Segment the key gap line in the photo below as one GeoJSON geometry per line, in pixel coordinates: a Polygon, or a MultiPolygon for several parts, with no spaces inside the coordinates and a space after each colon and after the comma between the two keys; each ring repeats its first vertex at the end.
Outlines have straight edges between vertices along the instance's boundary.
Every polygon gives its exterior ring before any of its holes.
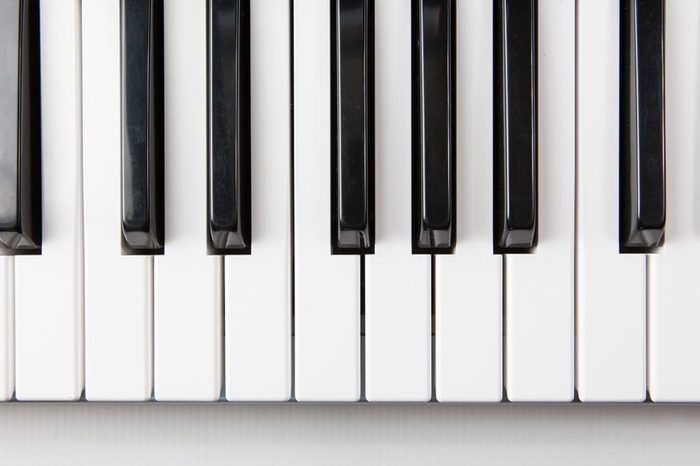
{"type": "Polygon", "coordinates": [[[150,394],[149,401],[155,401],[155,361],[154,357],[155,351],[155,279],[155,260],[152,255],[149,259],[148,269],[147,273],[149,282],[148,284],[149,294],[148,304],[149,312],[149,333],[150,337],[149,346],[149,360],[150,394]]]}
{"type": "Polygon", "coordinates": [[[646,397],[644,402],[648,403],[652,401],[650,395],[649,387],[650,371],[650,325],[649,327],[650,317],[651,279],[650,275],[651,261],[651,254],[646,254],[645,257],[645,349],[644,353],[645,357],[645,368],[646,372],[645,377],[645,387],[646,397]]]}
{"type": "Polygon", "coordinates": [[[294,133],[295,129],[294,118],[294,98],[295,98],[294,87],[294,0],[289,0],[288,4],[289,14],[289,121],[289,138],[290,142],[289,161],[290,217],[290,284],[290,293],[289,297],[290,301],[290,388],[290,401],[296,401],[295,391],[296,379],[295,375],[296,371],[295,358],[295,309],[296,305],[295,294],[295,178],[295,165],[294,161],[295,153],[295,140],[294,133]]]}
{"type": "Polygon", "coordinates": [[[83,159],[84,155],[83,146],[83,86],[82,63],[83,59],[82,46],[82,2],[79,2],[75,8],[76,20],[76,52],[77,56],[76,65],[76,97],[77,101],[76,112],[78,121],[76,139],[76,148],[78,152],[77,163],[77,177],[80,181],[77,188],[78,224],[77,252],[78,256],[77,274],[78,310],[79,315],[78,322],[79,327],[78,332],[79,343],[78,348],[78,383],[81,387],[80,400],[85,400],[85,289],[85,255],[84,250],[85,246],[84,221],[84,194],[83,159]]]}
{"type": "Polygon", "coordinates": [[[363,402],[367,402],[366,393],[366,369],[365,324],[366,296],[365,277],[366,279],[365,257],[365,253],[360,256],[360,313],[359,317],[360,321],[360,401],[363,402]]]}
{"type": "Polygon", "coordinates": [[[221,324],[220,329],[221,354],[220,369],[220,378],[221,382],[219,399],[226,402],[226,332],[225,291],[226,278],[225,263],[226,256],[222,255],[218,257],[220,273],[219,276],[219,292],[220,320],[221,324]]]}
{"type": "Polygon", "coordinates": [[[12,392],[10,401],[17,401],[16,394],[16,347],[15,349],[16,336],[15,287],[15,257],[10,256],[10,270],[8,278],[10,282],[8,288],[11,294],[9,301],[11,306],[9,314],[12,320],[10,333],[12,339],[10,343],[11,356],[10,356],[12,363],[12,392]]]}
{"type": "Polygon", "coordinates": [[[502,402],[509,402],[507,391],[507,319],[507,257],[506,253],[501,255],[502,265],[502,277],[501,300],[501,305],[502,345],[502,353],[501,357],[502,363],[501,373],[502,377],[502,402]]]}
{"type": "Polygon", "coordinates": [[[430,361],[430,373],[431,395],[430,402],[437,402],[436,385],[436,258],[435,254],[431,254],[431,281],[430,286],[431,290],[430,299],[430,314],[431,312],[430,325],[431,350],[430,361]]]}
{"type": "Polygon", "coordinates": [[[574,281],[573,288],[573,349],[572,353],[573,357],[573,377],[574,397],[573,402],[580,402],[579,394],[577,389],[578,385],[578,254],[579,250],[578,246],[579,202],[578,187],[579,183],[578,150],[579,127],[578,122],[579,82],[578,69],[579,44],[578,35],[578,1],[574,0],[574,132],[573,136],[574,140],[574,225],[573,264],[574,268],[573,273],[573,277],[574,281]]]}

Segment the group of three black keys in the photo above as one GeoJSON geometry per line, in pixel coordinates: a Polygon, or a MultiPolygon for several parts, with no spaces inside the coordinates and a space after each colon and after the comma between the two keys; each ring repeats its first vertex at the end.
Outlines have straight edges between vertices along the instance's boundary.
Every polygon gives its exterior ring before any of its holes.
{"type": "MultiPolygon", "coordinates": [[[[665,216],[664,83],[664,0],[621,0],[619,200],[620,224],[620,252],[648,252],[663,243],[665,216]]],[[[493,148],[494,253],[531,253],[537,242],[537,0],[493,0],[493,148]]],[[[450,253],[456,244],[455,97],[455,14],[456,0],[412,0],[412,135],[412,204],[413,253],[450,253]]],[[[373,0],[326,0],[331,2],[331,132],[330,136],[331,180],[330,250],[337,254],[362,254],[374,252],[374,158],[374,111],[373,0]]],[[[126,254],[158,254],[164,251],[164,110],[163,87],[163,0],[121,0],[122,244],[126,254]]],[[[208,0],[209,72],[208,121],[211,142],[208,151],[208,241],[212,253],[241,254],[251,253],[251,213],[250,76],[250,0],[208,0]]],[[[0,53],[18,57],[10,69],[0,71],[17,76],[18,88],[0,88],[0,102],[17,102],[17,111],[0,113],[4,125],[16,124],[17,141],[0,141],[16,150],[0,150],[0,193],[12,193],[0,199],[0,244],[10,254],[41,253],[41,148],[39,62],[39,0],[20,0],[19,17],[3,19],[21,23],[17,43],[0,45],[0,53]]]]}

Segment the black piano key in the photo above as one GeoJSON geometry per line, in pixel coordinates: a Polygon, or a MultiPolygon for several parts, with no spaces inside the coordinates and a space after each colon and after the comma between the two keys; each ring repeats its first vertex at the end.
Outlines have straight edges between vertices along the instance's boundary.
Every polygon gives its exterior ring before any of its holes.
{"type": "Polygon", "coordinates": [[[125,253],[148,254],[162,253],[164,245],[164,209],[163,174],[164,154],[163,53],[163,0],[121,0],[121,58],[122,158],[121,190],[122,202],[122,236],[125,253]]]}
{"type": "Polygon", "coordinates": [[[620,247],[623,252],[647,252],[663,243],[666,212],[665,207],[664,79],[664,0],[622,0],[621,17],[620,152],[620,247]]]}
{"type": "Polygon", "coordinates": [[[455,101],[455,0],[413,0],[413,72],[413,118],[412,122],[413,142],[412,154],[413,160],[413,253],[431,253],[450,252],[454,246],[455,238],[455,101]]]}
{"type": "Polygon", "coordinates": [[[249,0],[209,0],[209,112],[209,139],[208,222],[211,248],[218,253],[250,254],[251,243],[250,128],[250,63],[249,0]]]}
{"type": "Polygon", "coordinates": [[[373,5],[371,0],[331,0],[331,7],[331,88],[331,112],[333,120],[331,126],[331,159],[332,171],[331,194],[331,241],[333,253],[373,253],[373,206],[374,189],[373,184],[374,128],[373,75],[373,5]]]}
{"type": "Polygon", "coordinates": [[[40,66],[39,17],[39,0],[5,1],[0,8],[0,245],[7,254],[27,253],[40,254],[42,237],[41,172],[40,66]]]}
{"type": "Polygon", "coordinates": [[[536,76],[537,36],[537,0],[494,0],[494,250],[499,253],[528,252],[536,245],[537,232],[537,80],[536,76]]]}

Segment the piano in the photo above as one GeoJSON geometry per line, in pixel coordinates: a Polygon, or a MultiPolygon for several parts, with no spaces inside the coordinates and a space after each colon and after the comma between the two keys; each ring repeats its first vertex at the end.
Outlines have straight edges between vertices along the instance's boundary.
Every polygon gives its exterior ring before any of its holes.
{"type": "Polygon", "coordinates": [[[700,2],[651,0],[0,0],[0,399],[7,401],[505,402],[700,402],[700,289],[694,264],[700,263],[700,226],[697,123],[700,46],[696,24],[700,2]]]}

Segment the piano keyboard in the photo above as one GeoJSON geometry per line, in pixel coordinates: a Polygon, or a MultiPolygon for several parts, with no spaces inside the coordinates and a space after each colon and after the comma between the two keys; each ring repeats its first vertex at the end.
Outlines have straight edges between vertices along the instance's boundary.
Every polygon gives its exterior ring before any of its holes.
{"type": "Polygon", "coordinates": [[[565,402],[700,402],[699,287],[692,267],[700,261],[697,167],[700,64],[700,3],[692,0],[111,0],[0,0],[0,400],[176,401],[565,402]]]}

